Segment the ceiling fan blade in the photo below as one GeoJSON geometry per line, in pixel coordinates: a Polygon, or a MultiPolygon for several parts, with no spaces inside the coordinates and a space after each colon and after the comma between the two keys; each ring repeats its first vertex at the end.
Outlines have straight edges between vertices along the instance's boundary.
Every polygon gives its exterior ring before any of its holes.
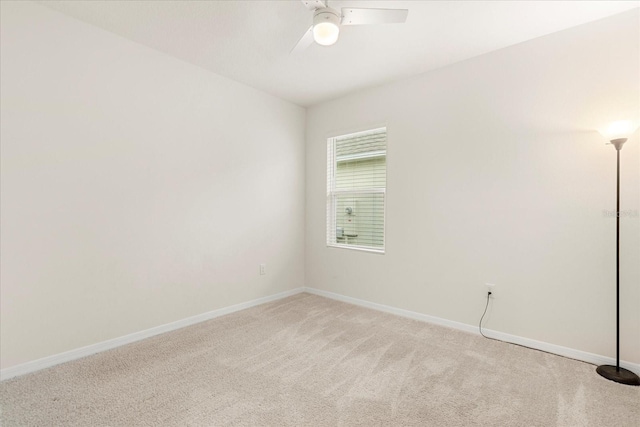
{"type": "Polygon", "coordinates": [[[408,14],[408,9],[378,9],[350,8],[346,7],[342,9],[342,16],[341,25],[356,25],[379,24],[402,23],[406,21],[408,14]]]}
{"type": "Polygon", "coordinates": [[[304,34],[295,46],[290,53],[295,55],[300,53],[310,46],[314,42],[313,29],[312,25],[304,34]]]}

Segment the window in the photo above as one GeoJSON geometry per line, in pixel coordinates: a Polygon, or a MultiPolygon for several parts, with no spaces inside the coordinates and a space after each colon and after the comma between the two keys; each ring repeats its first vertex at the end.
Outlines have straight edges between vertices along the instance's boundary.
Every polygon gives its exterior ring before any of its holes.
{"type": "Polygon", "coordinates": [[[381,128],[327,139],[327,246],[343,247],[384,253],[385,243],[385,212],[387,128],[381,128]]]}

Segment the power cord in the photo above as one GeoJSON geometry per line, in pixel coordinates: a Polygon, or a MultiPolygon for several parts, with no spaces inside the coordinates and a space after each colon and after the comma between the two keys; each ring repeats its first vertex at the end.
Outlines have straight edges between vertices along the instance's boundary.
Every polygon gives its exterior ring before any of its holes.
{"type": "Polygon", "coordinates": [[[501,341],[494,338],[491,338],[485,335],[482,331],[482,322],[486,314],[488,307],[490,299],[490,297],[492,293],[493,292],[489,291],[487,293],[487,299],[484,311],[480,320],[479,325],[479,330],[480,334],[485,338],[499,341],[501,341]]]}
{"type": "Polygon", "coordinates": [[[498,339],[487,336],[482,332],[482,322],[486,314],[492,292],[488,290],[487,295],[487,299],[484,311],[481,317],[479,324],[479,332],[484,338],[496,341],[513,345],[533,350],[539,351],[561,357],[586,363],[590,362],[585,362],[581,360],[575,359],[568,356],[564,356],[549,352],[549,351],[542,350],[524,345],[498,339]]]}

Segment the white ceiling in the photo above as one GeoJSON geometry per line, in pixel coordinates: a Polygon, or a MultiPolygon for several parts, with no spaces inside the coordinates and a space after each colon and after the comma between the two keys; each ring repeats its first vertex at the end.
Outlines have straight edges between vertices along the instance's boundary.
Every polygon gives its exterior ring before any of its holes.
{"type": "Polygon", "coordinates": [[[384,8],[408,8],[409,14],[406,24],[342,27],[339,41],[332,47],[312,46],[299,56],[290,56],[290,51],[311,23],[312,13],[298,0],[268,1],[109,1],[92,0],[88,1],[45,1],[41,4],[134,41],[300,105],[307,106],[360,89],[411,76],[564,29],[599,19],[640,6],[640,1],[370,1],[361,0],[330,1],[330,6],[338,9],[345,6],[384,8]]]}

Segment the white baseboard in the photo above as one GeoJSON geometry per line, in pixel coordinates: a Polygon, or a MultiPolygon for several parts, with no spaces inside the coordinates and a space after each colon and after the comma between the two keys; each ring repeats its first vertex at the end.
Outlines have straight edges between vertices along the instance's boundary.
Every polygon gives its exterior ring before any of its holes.
{"type": "MultiPolygon", "coordinates": [[[[479,335],[478,327],[437,317],[388,306],[330,292],[313,288],[304,287],[304,292],[388,313],[416,320],[443,326],[474,334],[479,335]]],[[[615,365],[615,358],[608,357],[583,351],[500,332],[483,328],[483,333],[489,337],[547,352],[596,365],[615,365]]],[[[640,375],[640,364],[623,361],[621,360],[619,365],[640,375]]]]}
{"type": "MultiPolygon", "coordinates": [[[[480,335],[476,326],[384,305],[313,288],[302,287],[204,313],[184,319],[131,334],[43,358],[0,370],[0,380],[5,380],[74,360],[131,343],[238,311],[287,297],[304,292],[412,319],[439,325],[474,334],[480,335]]],[[[485,335],[501,340],[597,365],[610,364],[615,364],[615,359],[604,356],[495,331],[484,329],[485,335]]],[[[625,368],[640,374],[640,364],[623,361],[619,364],[625,368]]]]}
{"type": "Polygon", "coordinates": [[[238,311],[291,296],[303,292],[305,288],[298,288],[226,307],[201,314],[120,337],[112,339],[32,361],[0,370],[0,380],[5,380],[74,360],[141,340],[208,320],[238,311]]]}

